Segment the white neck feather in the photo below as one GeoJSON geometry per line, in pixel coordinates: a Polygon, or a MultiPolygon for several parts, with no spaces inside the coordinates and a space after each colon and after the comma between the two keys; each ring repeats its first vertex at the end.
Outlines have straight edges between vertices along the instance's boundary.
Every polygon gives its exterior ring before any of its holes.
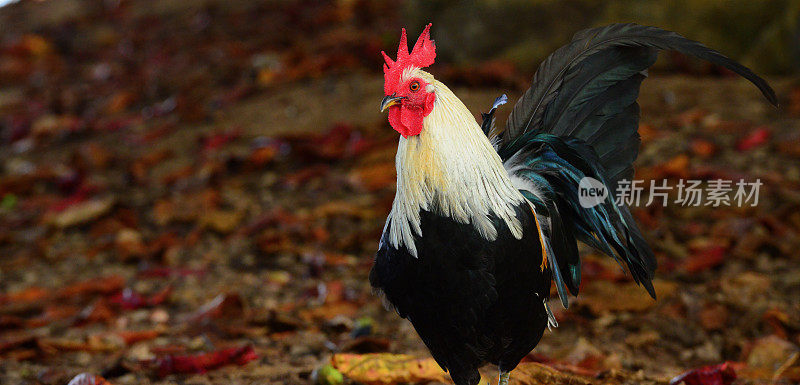
{"type": "Polygon", "coordinates": [[[498,155],[465,105],[443,84],[430,77],[429,83],[433,86],[436,97],[432,111],[424,120],[424,127],[419,135],[406,138],[400,137],[396,158],[397,180],[397,191],[390,216],[389,243],[395,247],[406,246],[413,256],[417,255],[413,234],[421,235],[420,220],[420,210],[428,210],[451,218],[460,223],[471,223],[486,240],[496,240],[497,230],[488,216],[494,214],[505,222],[515,237],[522,238],[522,230],[520,222],[515,215],[514,207],[526,200],[513,185],[498,155]]]}

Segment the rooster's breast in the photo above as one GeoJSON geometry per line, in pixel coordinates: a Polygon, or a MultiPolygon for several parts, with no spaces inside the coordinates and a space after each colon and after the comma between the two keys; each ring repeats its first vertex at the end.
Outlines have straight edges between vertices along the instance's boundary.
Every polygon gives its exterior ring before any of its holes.
{"type": "Polygon", "coordinates": [[[493,218],[498,230],[497,240],[489,241],[482,237],[471,224],[459,223],[448,217],[424,210],[420,213],[422,236],[414,236],[418,257],[414,257],[404,246],[396,248],[389,243],[391,225],[387,226],[370,275],[370,283],[402,317],[409,319],[437,362],[455,378],[461,376],[463,380],[456,383],[470,383],[478,368],[488,361],[510,370],[537,344],[548,321],[543,301],[549,295],[550,271],[542,268],[542,257],[538,234],[530,207],[525,203],[516,208],[516,214],[523,224],[524,233],[521,239],[515,238],[501,219],[493,218]]]}

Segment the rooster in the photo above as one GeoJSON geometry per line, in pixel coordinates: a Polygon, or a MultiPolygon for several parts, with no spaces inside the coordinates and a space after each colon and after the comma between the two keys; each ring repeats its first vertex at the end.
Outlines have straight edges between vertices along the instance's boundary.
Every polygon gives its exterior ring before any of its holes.
{"type": "Polygon", "coordinates": [[[558,325],[547,303],[553,281],[562,305],[568,307],[568,294],[578,295],[581,275],[578,240],[612,257],[655,299],[652,282],[657,262],[627,207],[613,203],[618,181],[631,178],[640,143],[638,132],[639,108],[637,101],[639,87],[660,50],[675,50],[727,68],[752,82],[774,106],[778,104],[771,86],[747,68],[699,43],[662,29],[632,24],[617,24],[578,32],[570,43],[555,51],[539,66],[531,86],[516,103],[502,131],[494,126],[494,112],[506,101],[505,94],[496,100],[480,126],[468,109],[448,87],[421,69],[433,65],[436,54],[428,23],[410,53],[404,28],[395,61],[383,52],[385,84],[380,110],[388,112],[389,125],[400,134],[396,157],[397,189],[369,278],[372,288],[402,317],[410,321],[438,364],[460,385],[478,384],[480,367],[488,363],[499,366],[499,385],[507,384],[511,370],[538,344],[546,327],[558,325]],[[579,184],[583,178],[592,178],[611,194],[594,205],[579,204],[579,184]]]}

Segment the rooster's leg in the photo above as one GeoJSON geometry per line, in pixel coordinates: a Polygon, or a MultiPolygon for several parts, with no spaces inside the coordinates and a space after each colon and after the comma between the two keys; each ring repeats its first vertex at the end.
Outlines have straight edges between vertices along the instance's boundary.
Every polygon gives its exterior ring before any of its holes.
{"type": "Polygon", "coordinates": [[[499,377],[498,384],[499,385],[508,385],[509,380],[510,376],[510,371],[506,372],[501,372],[499,377]]]}

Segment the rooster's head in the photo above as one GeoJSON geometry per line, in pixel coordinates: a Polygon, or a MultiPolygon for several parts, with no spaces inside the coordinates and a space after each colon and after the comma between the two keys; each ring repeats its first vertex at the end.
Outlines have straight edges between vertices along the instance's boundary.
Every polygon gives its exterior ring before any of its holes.
{"type": "Polygon", "coordinates": [[[392,60],[386,53],[382,52],[385,62],[384,68],[385,80],[384,88],[385,94],[380,107],[381,111],[389,110],[388,117],[389,122],[393,128],[405,137],[419,135],[423,128],[423,119],[431,113],[436,97],[433,85],[433,77],[420,69],[434,64],[435,54],[435,44],[430,38],[430,31],[431,24],[428,24],[418,39],[411,52],[408,51],[406,31],[402,30],[396,61],[392,60]]]}

